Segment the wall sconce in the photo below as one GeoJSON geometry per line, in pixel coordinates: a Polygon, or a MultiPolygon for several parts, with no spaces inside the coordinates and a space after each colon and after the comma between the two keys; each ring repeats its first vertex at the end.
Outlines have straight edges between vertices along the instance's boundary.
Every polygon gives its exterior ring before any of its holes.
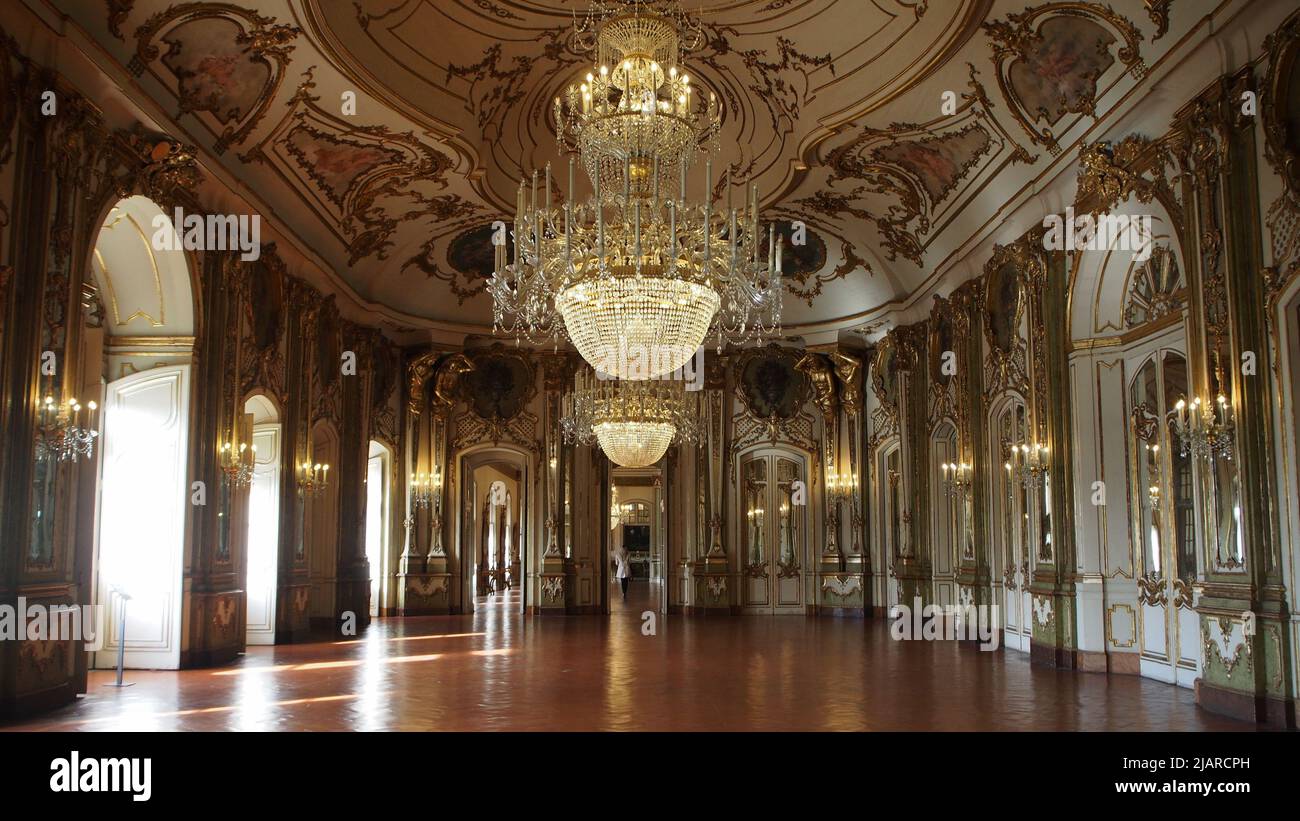
{"type": "Polygon", "coordinates": [[[1175,406],[1174,430],[1179,440],[1180,455],[1185,457],[1190,454],[1202,459],[1207,456],[1232,459],[1233,429],[1231,409],[1224,394],[1220,394],[1213,404],[1196,396],[1189,405],[1184,399],[1179,399],[1175,406]]]}
{"type": "Polygon", "coordinates": [[[425,509],[439,499],[442,482],[440,470],[436,466],[432,474],[426,474],[420,473],[412,474],[409,480],[412,505],[418,509],[425,509]]]}
{"type": "Polygon", "coordinates": [[[298,466],[298,480],[299,494],[305,496],[317,496],[323,492],[328,484],[328,472],[330,467],[328,464],[314,463],[310,460],[310,453],[309,458],[298,466]]]}
{"type": "Polygon", "coordinates": [[[967,463],[942,463],[941,466],[943,483],[949,496],[964,498],[970,493],[972,481],[972,466],[967,463]]]}
{"type": "Polygon", "coordinates": [[[52,396],[47,395],[39,410],[37,428],[36,451],[38,459],[51,459],[62,462],[76,462],[82,457],[89,459],[93,457],[94,441],[98,434],[95,423],[97,403],[91,400],[86,406],[89,412],[85,427],[81,423],[82,406],[75,398],[71,398],[61,405],[56,405],[52,396]]]}
{"type": "Polygon", "coordinates": [[[1151,483],[1147,490],[1147,496],[1152,510],[1158,512],[1160,508],[1160,491],[1159,457],[1160,445],[1145,444],[1147,455],[1147,468],[1148,478],[1151,483]]]}
{"type": "Polygon", "coordinates": [[[256,445],[251,445],[233,440],[224,443],[219,450],[219,466],[226,480],[232,488],[241,488],[250,484],[254,476],[256,453],[256,445]]]}
{"type": "Polygon", "coordinates": [[[858,487],[857,476],[841,476],[833,472],[828,472],[826,479],[826,489],[828,500],[833,504],[847,503],[851,500],[858,487]]]}
{"type": "Polygon", "coordinates": [[[1036,489],[1042,485],[1044,476],[1049,466],[1049,448],[1045,445],[1036,443],[1030,444],[1011,445],[1011,459],[1006,464],[1009,472],[1028,489],[1036,489]]]}

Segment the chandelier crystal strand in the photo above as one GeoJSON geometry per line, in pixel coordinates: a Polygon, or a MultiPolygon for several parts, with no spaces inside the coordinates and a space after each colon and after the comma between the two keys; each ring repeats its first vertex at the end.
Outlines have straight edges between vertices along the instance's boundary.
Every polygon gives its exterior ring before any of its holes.
{"type": "Polygon", "coordinates": [[[609,15],[596,27],[598,63],[586,81],[555,101],[560,144],[571,151],[567,202],[558,209],[552,199],[549,167],[546,174],[546,198],[538,202],[538,176],[533,174],[530,199],[521,181],[513,226],[514,260],[509,261],[504,244],[497,245],[495,272],[487,287],[494,304],[494,329],[534,344],[570,340],[588,363],[604,374],[632,380],[652,379],[680,369],[708,337],[740,343],[779,332],[781,311],[781,241],[760,227],[757,186],[748,186],[748,213],[714,211],[712,160],[706,162],[702,200],[687,198],[687,175],[697,153],[716,149],[721,110],[714,95],[698,105],[690,78],[677,64],[680,48],[677,24],[672,17],[639,11],[609,15]],[[581,201],[576,195],[573,152],[580,157],[592,183],[593,196],[581,201]]]}

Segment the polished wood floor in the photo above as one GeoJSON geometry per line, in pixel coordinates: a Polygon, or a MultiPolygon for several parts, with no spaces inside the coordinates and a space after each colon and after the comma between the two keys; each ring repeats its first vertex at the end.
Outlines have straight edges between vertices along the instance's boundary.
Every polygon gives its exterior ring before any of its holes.
{"type": "Polygon", "coordinates": [[[516,603],[488,603],[473,616],[380,620],[356,640],[254,648],[235,666],[212,670],[126,673],[135,686],[119,689],[103,686],[113,674],[93,672],[88,694],[72,705],[6,729],[33,730],[1137,730],[1249,730],[1252,726],[1215,716],[1195,706],[1191,691],[1136,677],[1059,672],[1030,666],[1025,655],[1015,652],[984,653],[941,642],[891,641],[885,620],[808,619],[799,617],[657,617],[657,635],[643,635],[641,612],[653,609],[659,589],[638,581],[625,604],[616,593],[611,617],[523,618],[516,603]]]}

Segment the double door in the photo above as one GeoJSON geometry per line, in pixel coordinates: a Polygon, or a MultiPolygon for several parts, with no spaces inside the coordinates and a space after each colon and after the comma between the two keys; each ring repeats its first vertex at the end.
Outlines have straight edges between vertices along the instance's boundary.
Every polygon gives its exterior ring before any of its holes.
{"type": "Polygon", "coordinates": [[[742,571],[742,599],[746,612],[778,614],[803,614],[805,604],[804,576],[807,564],[807,465],[804,457],[778,448],[755,451],[742,458],[739,467],[741,510],[737,532],[740,536],[739,552],[742,571]]]}

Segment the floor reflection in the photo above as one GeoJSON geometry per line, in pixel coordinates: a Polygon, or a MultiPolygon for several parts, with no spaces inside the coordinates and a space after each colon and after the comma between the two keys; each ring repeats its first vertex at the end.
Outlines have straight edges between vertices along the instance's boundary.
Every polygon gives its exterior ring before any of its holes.
{"type": "Polygon", "coordinates": [[[127,671],[132,688],[109,688],[113,672],[92,672],[88,694],[73,704],[37,719],[5,727],[18,730],[587,730],[1174,730],[1251,729],[1195,707],[1191,691],[1136,677],[1083,674],[1030,667],[1026,656],[1015,651],[984,653],[947,643],[891,641],[885,620],[811,619],[800,617],[684,617],[659,614],[659,585],[635,580],[625,603],[612,583],[610,616],[523,617],[517,592],[483,600],[473,615],[379,620],[355,640],[253,648],[236,664],[223,669],[159,672],[127,671]]]}

